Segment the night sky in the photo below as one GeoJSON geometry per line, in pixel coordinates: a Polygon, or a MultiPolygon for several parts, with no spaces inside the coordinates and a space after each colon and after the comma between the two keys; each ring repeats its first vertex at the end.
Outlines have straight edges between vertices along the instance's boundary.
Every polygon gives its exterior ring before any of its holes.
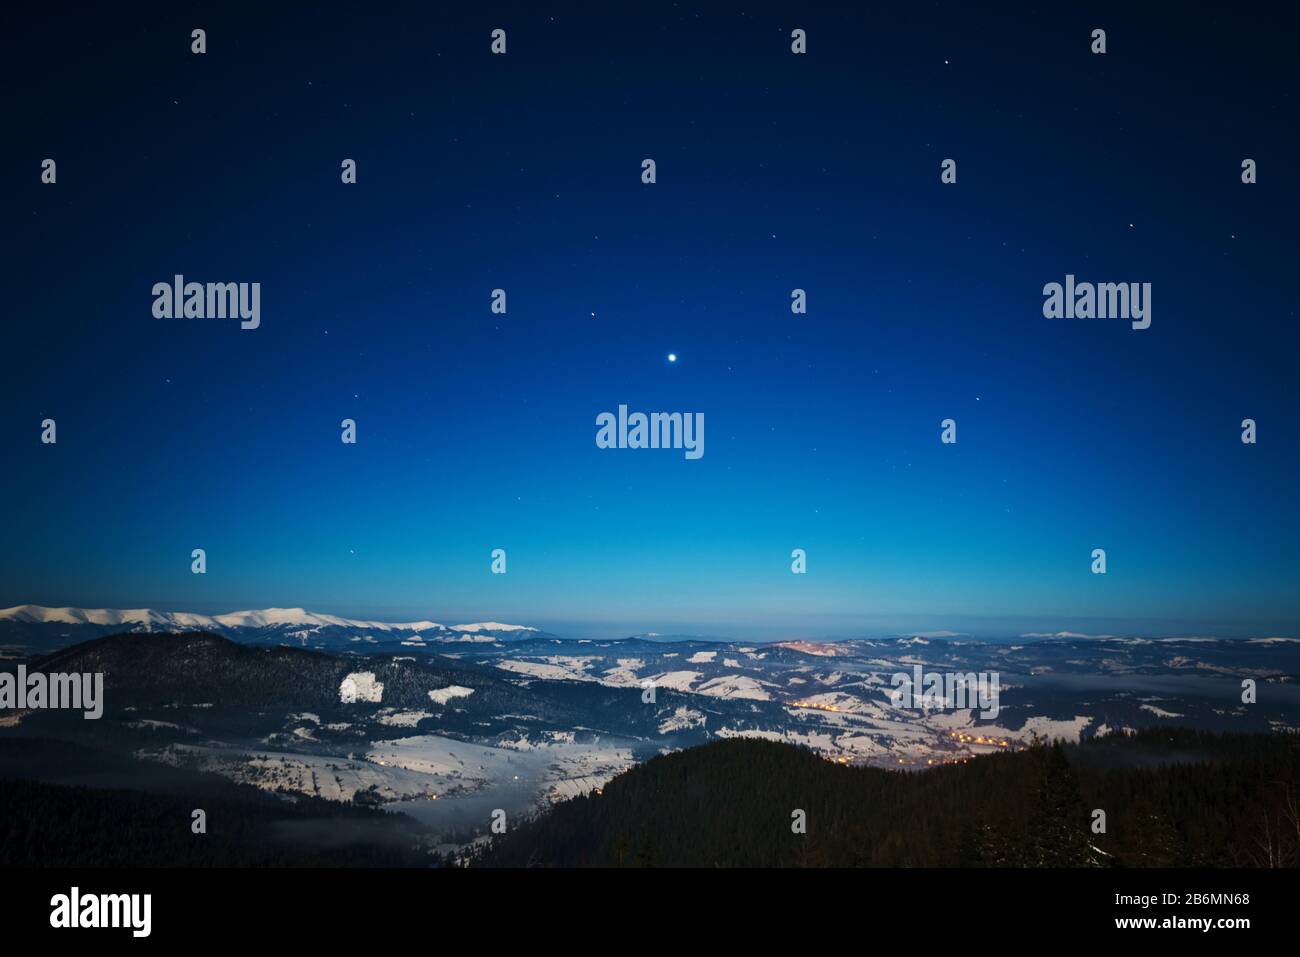
{"type": "Polygon", "coordinates": [[[534,3],[459,14],[422,3],[397,16],[326,5],[173,5],[21,14],[10,24],[2,179],[6,253],[0,418],[0,602],[218,612],[287,605],[357,617],[516,621],[574,635],[684,632],[733,637],[833,637],[911,631],[1294,635],[1300,630],[1300,521],[1297,517],[1297,109],[1294,35],[1262,12],[1106,4],[973,7],[969,4],[831,5],[646,5],[624,14],[534,3]],[[261,282],[261,328],[241,331],[237,320],[154,319],[151,287],[180,273],[193,282],[261,282]],[[704,412],[705,452],[597,449],[595,417],[622,404],[634,411],[704,412]],[[1043,318],[1043,285],[1078,281],[1152,283],[1152,323],[1043,318]],[[490,574],[491,549],[507,550],[508,574],[490,574]],[[191,549],[207,550],[208,574],[191,575],[191,549]],[[791,549],[807,550],[808,574],[791,574],[791,549]],[[1241,443],[1241,419],[1258,421],[1258,444],[1241,443]],[[957,420],[957,444],[940,443],[941,419],[957,420]],[[507,55],[490,53],[492,29],[507,30],[507,55]],[[207,54],[191,54],[191,29],[207,30],[207,54]],[[340,442],[341,419],[357,420],[357,444],[340,442]],[[1092,549],[1107,550],[1107,575],[1091,574],[1092,549]],[[791,53],[792,29],[807,30],[808,54],[791,53]],[[793,288],[807,290],[807,315],[790,312],[793,288]],[[507,290],[507,314],[489,311],[492,289],[507,290]],[[1092,29],[1107,30],[1107,53],[1090,53],[1092,29]],[[356,185],[339,181],[344,158],[358,161],[356,185]],[[1242,159],[1257,160],[1258,183],[1241,183],[1242,159]],[[943,159],[958,161],[957,183],[939,182],[943,159]],[[43,419],[57,421],[57,445],[40,442],[43,419]],[[642,159],[657,161],[657,183],[641,183],[642,159]],[[57,183],[40,182],[44,158],[57,160],[57,183]]]}

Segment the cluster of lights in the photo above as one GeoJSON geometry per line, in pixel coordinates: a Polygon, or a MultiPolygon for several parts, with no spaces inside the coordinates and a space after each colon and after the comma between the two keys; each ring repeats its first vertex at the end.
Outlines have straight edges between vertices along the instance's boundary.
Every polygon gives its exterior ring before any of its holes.
{"type": "MultiPolygon", "coordinates": [[[[948,758],[927,758],[924,764],[928,767],[952,765],[962,765],[967,764],[971,761],[971,756],[959,757],[955,757],[948,758]]],[[[919,766],[920,762],[919,758],[913,761],[908,761],[900,756],[897,760],[897,765],[919,766]]],[[[994,744],[993,739],[988,739],[985,743],[994,744]]],[[[1015,749],[1022,751],[1027,749],[1022,747],[1015,749]]]]}
{"type": "Polygon", "coordinates": [[[962,743],[969,743],[1002,747],[1009,747],[1009,742],[1004,739],[997,739],[991,736],[986,738],[982,736],[959,735],[955,732],[950,732],[950,738],[953,738],[962,743]]]}
{"type": "Polygon", "coordinates": [[[804,702],[796,701],[789,706],[796,709],[813,709],[839,713],[841,709],[835,706],[827,704],[814,702],[804,702]]]}

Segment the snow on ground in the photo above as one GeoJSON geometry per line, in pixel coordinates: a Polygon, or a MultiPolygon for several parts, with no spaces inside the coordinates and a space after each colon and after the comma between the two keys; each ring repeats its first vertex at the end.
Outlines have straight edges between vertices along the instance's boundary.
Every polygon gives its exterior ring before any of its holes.
{"type": "Polygon", "coordinates": [[[749,729],[735,729],[723,728],[714,733],[721,738],[756,738],[789,743],[804,746],[820,752],[831,752],[836,751],[834,736],[828,732],[821,731],[803,732],[795,730],[777,731],[749,729]]]}
{"type": "Polygon", "coordinates": [[[598,660],[595,656],[548,656],[539,660],[508,659],[496,662],[496,667],[519,674],[550,680],[568,680],[597,681],[595,677],[588,672],[592,662],[598,660]]]}
{"type": "Polygon", "coordinates": [[[548,779],[544,798],[552,803],[602,788],[611,778],[635,764],[630,749],[598,744],[573,744],[562,749],[556,761],[549,766],[557,773],[548,779]]]}
{"type": "Polygon", "coordinates": [[[637,658],[618,658],[617,667],[606,670],[600,680],[602,684],[613,687],[632,687],[639,686],[640,680],[637,675],[637,669],[644,667],[644,660],[637,658]]]}
{"type": "Polygon", "coordinates": [[[175,730],[190,734],[198,734],[197,729],[170,722],[152,719],[139,719],[123,723],[127,727],[145,730],[175,730]]]}
{"type": "Polygon", "coordinates": [[[453,630],[463,632],[496,631],[512,632],[523,631],[537,631],[538,629],[532,627],[494,622],[482,622],[449,626],[453,630]]]}
{"type": "Polygon", "coordinates": [[[414,728],[424,719],[434,717],[433,713],[421,711],[401,711],[396,709],[386,708],[376,714],[377,721],[385,726],[414,728]]]}
{"type": "Polygon", "coordinates": [[[927,727],[922,716],[902,717],[899,712],[882,712],[882,717],[808,710],[795,712],[805,719],[800,725],[782,730],[743,730],[725,729],[717,733],[722,737],[751,736],[806,746],[837,763],[870,765],[893,768],[923,768],[953,762],[977,753],[998,749],[996,745],[978,746],[955,740],[950,732],[927,727]]]}
{"type": "Polygon", "coordinates": [[[835,691],[822,693],[800,698],[796,701],[790,703],[788,707],[809,709],[839,713],[881,715],[883,710],[877,705],[842,692],[835,691]]]}
{"type": "Polygon", "coordinates": [[[750,676],[729,674],[716,677],[700,685],[694,689],[696,693],[714,697],[767,701],[772,700],[772,696],[765,688],[763,683],[750,676]]]}
{"type": "Polygon", "coordinates": [[[468,697],[474,693],[474,689],[468,687],[456,685],[452,685],[445,688],[432,690],[428,692],[429,697],[437,704],[445,705],[454,698],[468,697]]]}
{"type": "Polygon", "coordinates": [[[690,656],[686,662],[696,664],[713,663],[717,655],[717,651],[699,651],[690,656]]]}
{"type": "Polygon", "coordinates": [[[401,805],[395,809],[412,811],[425,820],[445,823],[462,810],[471,809],[481,825],[487,824],[491,810],[498,806],[510,813],[533,811],[550,803],[602,787],[610,778],[633,765],[632,751],[620,744],[601,741],[575,742],[571,731],[539,743],[524,738],[508,747],[488,747],[427,734],[374,745],[366,757],[377,763],[426,776],[438,783],[439,806],[401,805]]]}
{"type": "Polygon", "coordinates": [[[1129,734],[1134,733],[1135,729],[1125,726],[1120,726],[1116,728],[1110,728],[1107,724],[1103,723],[1094,730],[1094,735],[1100,737],[1108,734],[1117,733],[1129,734]]]}
{"type": "Polygon", "coordinates": [[[271,750],[229,748],[173,744],[161,750],[136,752],[138,758],[216,773],[240,783],[251,784],[264,790],[301,793],[338,801],[351,801],[358,792],[373,790],[382,797],[393,801],[434,793],[434,780],[399,768],[386,768],[367,761],[334,756],[283,752],[271,750]]]}
{"type": "Polygon", "coordinates": [[[1019,732],[1012,732],[1013,736],[1023,741],[1027,741],[1035,734],[1048,740],[1061,739],[1072,742],[1079,741],[1083,730],[1094,720],[1088,716],[1077,716],[1072,719],[1059,720],[1041,716],[1035,716],[1026,720],[1019,732]]]}
{"type": "Polygon", "coordinates": [[[808,655],[824,657],[832,657],[846,653],[843,647],[836,644],[827,642],[813,642],[797,640],[777,643],[776,647],[792,650],[808,655]]]}
{"type": "Polygon", "coordinates": [[[966,729],[972,727],[975,722],[973,709],[963,709],[959,708],[932,713],[926,717],[927,725],[940,730],[966,729]]]}
{"type": "Polygon", "coordinates": [[[683,692],[691,692],[693,683],[703,676],[700,672],[692,671],[674,671],[659,674],[650,679],[655,686],[683,692]]]}
{"type": "Polygon", "coordinates": [[[489,768],[496,769],[498,765],[510,763],[510,758],[502,749],[473,744],[435,735],[419,735],[390,741],[374,743],[366,755],[367,760],[384,767],[391,766],[441,779],[459,779],[462,783],[484,782],[490,778],[489,768]]]}
{"type": "Polygon", "coordinates": [[[341,683],[339,691],[341,702],[347,704],[362,702],[378,703],[382,700],[383,684],[377,681],[374,672],[355,672],[347,675],[341,683]]]}
{"type": "Polygon", "coordinates": [[[549,731],[533,732],[539,735],[537,740],[533,740],[528,732],[521,730],[515,730],[498,738],[495,744],[496,747],[519,751],[535,751],[553,746],[557,744],[574,744],[576,736],[576,731],[549,731]]]}
{"type": "Polygon", "coordinates": [[[1014,730],[995,724],[977,723],[978,711],[970,712],[971,721],[964,725],[955,720],[944,721],[940,714],[926,716],[924,720],[928,726],[944,730],[944,736],[956,735],[959,745],[973,753],[985,753],[988,745],[993,745],[997,749],[1002,749],[1001,741],[1008,741],[1008,748],[1029,745],[1035,736],[1046,741],[1063,740],[1069,742],[1080,742],[1083,731],[1087,729],[1094,719],[1089,716],[1077,716],[1071,719],[1055,719],[1043,716],[1035,716],[1027,719],[1019,730],[1014,730]],[[963,742],[961,738],[963,734],[969,739],[963,742]],[[985,739],[984,746],[979,743],[980,738],[985,739]]]}
{"type": "Polygon", "coordinates": [[[1182,714],[1171,712],[1152,705],[1143,703],[1140,707],[1143,710],[1145,710],[1161,718],[1179,718],[1184,716],[1182,714]]]}
{"type": "Polygon", "coordinates": [[[658,728],[659,734],[668,734],[676,731],[685,730],[695,727],[703,727],[706,722],[706,716],[701,712],[683,706],[676,708],[672,715],[660,723],[658,728]]]}
{"type": "Polygon", "coordinates": [[[603,780],[632,763],[631,752],[627,748],[600,742],[575,742],[573,732],[566,732],[547,741],[534,743],[524,738],[509,747],[493,747],[469,743],[436,735],[422,735],[374,744],[366,755],[367,759],[384,767],[394,767],[432,777],[447,791],[455,787],[473,790],[507,779],[513,781],[525,776],[537,778],[540,790],[550,794],[561,781],[594,778],[609,773],[603,780]]]}
{"type": "Polygon", "coordinates": [[[772,700],[772,696],[766,689],[763,683],[750,676],[729,674],[714,677],[696,686],[694,684],[702,678],[702,672],[682,670],[662,673],[649,679],[656,687],[720,698],[731,698],[766,701],[772,700]]]}
{"type": "MultiPolygon", "coordinates": [[[[384,622],[343,618],[338,616],[308,611],[302,608],[272,608],[231,612],[214,616],[184,612],[163,612],[150,609],[105,609],[53,608],[31,605],[0,609],[0,619],[31,623],[92,624],[104,626],[134,626],[136,631],[239,628],[300,627],[301,631],[294,633],[294,637],[306,637],[327,627],[339,627],[387,632],[435,632],[447,637],[448,627],[428,620],[409,622],[384,622]]],[[[533,627],[495,622],[480,622],[452,626],[451,631],[473,635],[485,632],[523,633],[539,631],[533,627]]],[[[367,636],[364,640],[375,641],[367,636]]]]}

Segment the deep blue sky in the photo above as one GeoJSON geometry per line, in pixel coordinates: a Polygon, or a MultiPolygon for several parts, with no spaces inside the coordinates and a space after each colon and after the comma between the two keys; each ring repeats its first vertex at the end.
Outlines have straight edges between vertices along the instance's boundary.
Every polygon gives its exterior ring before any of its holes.
{"type": "Polygon", "coordinates": [[[7,256],[0,473],[0,602],[222,611],[279,604],[357,616],[519,621],[587,635],[652,630],[762,637],[866,634],[904,630],[1295,634],[1300,628],[1296,356],[1297,97],[1293,37],[1263,14],[1132,12],[1128,3],[1075,10],[930,4],[856,14],[786,5],[655,5],[624,15],[534,4],[461,15],[422,4],[393,17],[314,4],[243,13],[206,5],[44,14],[11,30],[3,176],[7,256]],[[262,282],[262,328],[243,332],[234,321],[153,319],[151,286],[179,272],[191,280],[262,282]],[[705,456],[595,448],[595,416],[623,403],[635,410],[705,412],[705,456]],[[1081,280],[1152,282],[1153,325],[1042,318],[1042,286],[1070,272],[1081,280]],[[508,575],[489,574],[492,548],[508,549],[508,575]],[[508,55],[488,53],[493,27],[508,30],[508,55]],[[343,157],[359,161],[358,185],[338,182],[343,157]],[[1092,548],[1108,549],[1108,575],[1089,573],[1092,548]],[[1259,421],[1259,445],[1241,444],[1239,421],[1259,421]],[[958,420],[958,445],[938,442],[942,418],[958,420]],[[493,287],[508,290],[508,315],[488,312],[493,287]],[[338,441],[343,417],[359,421],[358,445],[338,441]],[[208,30],[208,54],[189,53],[191,28],[208,30]],[[1242,158],[1259,161],[1259,184],[1240,184],[1242,158]],[[207,549],[208,575],[190,574],[191,548],[207,549]],[[58,446],[39,443],[43,418],[58,420],[58,446]],[[793,547],[808,550],[808,575],[789,573],[793,547]],[[790,54],[792,28],[808,30],[809,54],[790,54]],[[809,291],[808,315],[789,312],[793,287],[809,291]],[[1088,52],[1093,27],[1108,30],[1108,54],[1088,52]],[[38,182],[43,158],[58,160],[58,185],[38,182]],[[940,185],[939,163],[957,159],[958,184],[940,185]],[[658,161],[658,184],[639,182],[644,157],[658,161]]]}

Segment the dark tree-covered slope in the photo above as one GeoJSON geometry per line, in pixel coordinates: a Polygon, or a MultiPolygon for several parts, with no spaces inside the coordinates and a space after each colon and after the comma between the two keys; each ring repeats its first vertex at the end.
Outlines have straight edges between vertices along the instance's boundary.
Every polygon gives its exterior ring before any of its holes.
{"type": "Polygon", "coordinates": [[[428,866],[419,828],[406,816],[305,797],[290,803],[243,788],[224,797],[151,793],[137,790],[91,788],[0,778],[0,866],[7,868],[74,867],[428,866]],[[195,834],[191,828],[196,807],[206,813],[206,833],[195,834]]]}
{"type": "Polygon", "coordinates": [[[617,777],[603,790],[567,802],[495,839],[471,863],[483,866],[939,866],[1294,866],[1300,858],[1300,822],[1294,813],[1300,792],[1300,742],[1292,735],[1227,736],[1196,732],[1164,730],[1098,739],[1079,746],[1045,745],[924,772],[907,773],[834,765],[803,749],[762,740],[728,740],[658,757],[617,777]],[[1094,810],[1105,811],[1106,833],[1093,832],[1094,810]],[[795,811],[806,815],[806,834],[794,833],[795,811]]]}

